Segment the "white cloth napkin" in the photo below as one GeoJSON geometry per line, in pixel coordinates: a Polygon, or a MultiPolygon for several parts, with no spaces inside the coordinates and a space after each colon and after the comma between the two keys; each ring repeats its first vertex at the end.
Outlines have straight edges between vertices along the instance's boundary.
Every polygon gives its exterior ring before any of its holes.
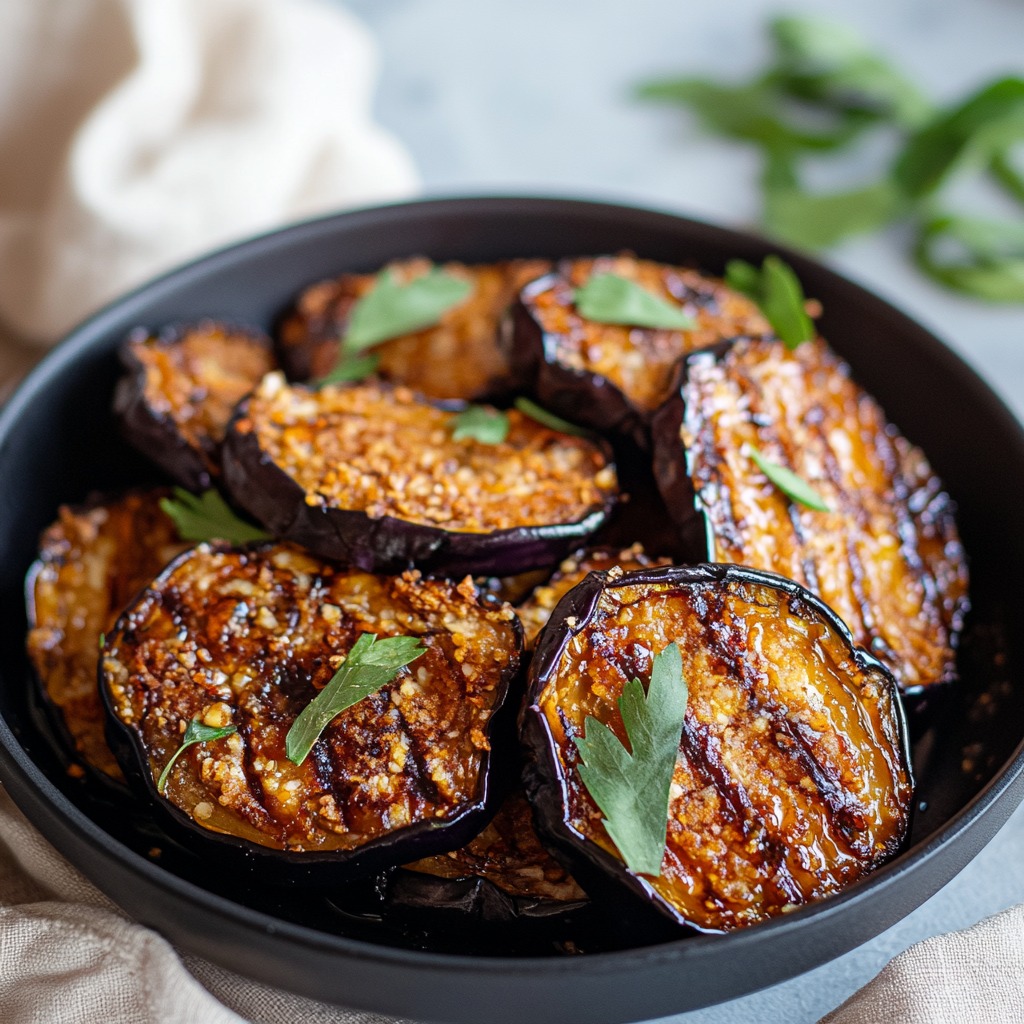
{"type": "Polygon", "coordinates": [[[417,184],[411,161],[399,144],[373,122],[369,111],[377,57],[365,28],[338,6],[310,0],[1,0],[0,19],[0,320],[22,338],[48,345],[105,302],[160,271],[211,248],[298,219],[341,207],[406,196],[417,184]]]}

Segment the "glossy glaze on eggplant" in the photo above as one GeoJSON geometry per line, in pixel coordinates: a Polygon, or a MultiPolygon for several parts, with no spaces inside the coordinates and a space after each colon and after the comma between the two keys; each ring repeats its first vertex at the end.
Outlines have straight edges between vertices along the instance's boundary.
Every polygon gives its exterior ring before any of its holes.
{"type": "Polygon", "coordinates": [[[168,494],[165,490],[141,491],[76,507],[61,506],[57,520],[41,535],[38,557],[30,569],[25,583],[29,623],[27,650],[48,701],[58,710],[77,753],[88,765],[117,780],[123,776],[105,738],[105,715],[97,684],[101,637],[108,633],[124,607],[169,561],[184,549],[173,523],[159,507],[159,500],[168,494]]]}
{"type": "Polygon", "coordinates": [[[422,580],[417,572],[385,578],[332,566],[284,544],[238,549],[203,544],[175,560],[119,619],[103,655],[103,691],[116,721],[122,763],[153,795],[160,773],[178,747],[188,722],[197,718],[212,727],[235,726],[234,735],[186,748],[170,774],[161,803],[177,809],[177,818],[191,826],[191,840],[205,833],[226,834],[243,854],[262,847],[288,854],[273,861],[280,871],[295,855],[303,865],[323,851],[330,867],[351,864],[376,868],[459,845],[479,830],[488,812],[488,772],[496,717],[518,665],[522,631],[509,607],[481,601],[471,581],[422,580]],[[428,649],[389,683],[332,719],[300,766],[287,759],[285,740],[293,721],[330,679],[360,634],[419,636],[428,649]]]}
{"type": "Polygon", "coordinates": [[[907,832],[913,799],[905,725],[895,683],[881,663],[853,645],[844,624],[819,600],[791,581],[743,567],[718,565],[593,574],[564,598],[540,636],[532,662],[522,729],[528,757],[527,788],[538,814],[538,827],[592,893],[613,882],[639,902],[684,925],[704,931],[728,930],[762,921],[837,892],[897,853],[907,832]],[[618,700],[626,681],[635,677],[648,684],[652,658],[673,641],[679,645],[689,698],[670,794],[666,845],[659,878],[633,873],[624,865],[580,776],[574,737],[582,735],[588,714],[607,724],[625,740],[618,700]]]}
{"type": "MultiPolygon", "coordinates": [[[[438,325],[381,343],[373,348],[379,359],[378,374],[385,380],[410,387],[429,398],[476,400],[510,389],[510,365],[497,340],[501,319],[523,285],[547,272],[551,265],[545,260],[513,260],[489,265],[443,264],[443,271],[471,282],[474,290],[467,300],[444,313],[438,325]]],[[[283,368],[291,380],[305,381],[325,376],[334,367],[353,305],[374,286],[375,274],[347,274],[311,286],[299,296],[294,310],[283,320],[278,333],[278,353],[283,368]]],[[[416,258],[388,264],[401,282],[426,274],[432,265],[428,260],[416,258]]]]}
{"type": "Polygon", "coordinates": [[[598,441],[559,433],[514,410],[508,412],[508,439],[495,445],[453,436],[457,412],[421,400],[409,390],[371,383],[310,389],[301,385],[287,385],[279,374],[269,376],[242,406],[229,431],[224,450],[225,480],[234,498],[272,532],[325,557],[339,559],[375,571],[397,571],[412,565],[437,574],[503,574],[553,563],[603,524],[618,493],[609,447],[598,441]]]}
{"type": "Polygon", "coordinates": [[[514,328],[510,342],[510,356],[519,374],[528,380],[541,405],[587,427],[628,435],[646,447],[648,419],[670,392],[677,363],[687,353],[738,335],[770,333],[769,326],[753,303],[721,282],[694,270],[621,255],[561,260],[553,273],[524,287],[513,311],[514,328]],[[594,274],[611,273],[627,278],[694,318],[693,330],[659,329],[600,323],[584,319],[575,306],[575,294],[594,274]]]}
{"type": "Polygon", "coordinates": [[[524,628],[524,635],[527,648],[532,648],[538,634],[563,596],[593,571],[607,571],[616,566],[626,571],[671,564],[670,559],[649,556],[638,542],[626,549],[598,548],[581,550],[566,558],[546,582],[536,587],[532,592],[516,609],[524,628]]]}
{"type": "Polygon", "coordinates": [[[125,340],[120,354],[127,371],[115,390],[114,407],[126,439],[191,491],[206,489],[220,474],[220,446],[234,407],[275,365],[269,338],[257,331],[209,321],[166,329],[155,335],[140,327],[125,340]]]}
{"type": "Polygon", "coordinates": [[[741,340],[715,351],[689,357],[676,393],[659,414],[654,432],[656,473],[666,504],[689,539],[692,557],[769,569],[802,583],[825,600],[849,626],[856,641],[884,660],[904,689],[911,692],[955,677],[955,648],[967,608],[967,568],[954,517],[954,506],[923,454],[888,423],[879,405],[852,381],[848,367],[820,339],[789,350],[778,341],[741,340]],[[815,511],[789,499],[761,470],[748,452],[752,444],[769,460],[793,471],[815,489],[830,511],[815,511]]]}

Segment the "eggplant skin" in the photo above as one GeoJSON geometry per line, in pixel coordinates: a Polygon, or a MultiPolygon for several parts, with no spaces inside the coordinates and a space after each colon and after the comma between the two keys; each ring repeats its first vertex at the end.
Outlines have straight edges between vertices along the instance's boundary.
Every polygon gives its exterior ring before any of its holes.
{"type": "Polygon", "coordinates": [[[528,649],[532,648],[540,631],[546,624],[553,610],[564,595],[579,583],[592,571],[608,571],[615,567],[625,571],[672,564],[670,559],[648,555],[641,544],[636,543],[625,549],[602,547],[578,550],[562,562],[548,580],[535,588],[518,606],[516,610],[523,624],[526,645],[528,649]]]}
{"type": "Polygon", "coordinates": [[[474,835],[493,812],[489,775],[492,742],[501,736],[500,712],[517,671],[522,643],[518,621],[509,607],[481,600],[471,581],[423,580],[417,572],[386,578],[332,566],[285,544],[238,548],[203,543],[175,560],[120,617],[104,651],[100,676],[116,752],[127,775],[196,843],[276,870],[290,863],[305,869],[343,869],[373,870],[459,845],[474,835]],[[287,759],[285,741],[292,722],[329,680],[360,634],[420,636],[427,650],[390,682],[332,719],[301,766],[287,759]],[[183,750],[160,796],[155,783],[179,744],[188,721],[198,718],[211,727],[235,725],[235,734],[183,750]]]}
{"type": "Polygon", "coordinates": [[[671,398],[658,412],[654,432],[655,474],[670,514],[675,517],[691,559],[735,563],[779,572],[814,591],[847,623],[856,642],[886,662],[905,694],[913,694],[956,677],[955,653],[968,605],[968,568],[955,521],[955,506],[921,452],[888,423],[880,406],[852,381],[849,368],[819,339],[788,350],[778,341],[742,339],[687,358],[671,398]],[[766,458],[795,472],[813,487],[829,507],[829,512],[814,511],[789,500],[764,474],[749,455],[748,445],[756,446],[766,458]]]}
{"type": "Polygon", "coordinates": [[[417,398],[410,390],[371,383],[354,386],[327,386],[315,391],[300,385],[287,386],[279,375],[268,375],[257,391],[241,405],[228,433],[224,451],[225,482],[235,500],[276,536],[293,541],[319,555],[378,572],[395,572],[411,566],[432,574],[504,575],[555,563],[605,522],[617,498],[617,480],[609,446],[600,441],[557,433],[512,409],[508,439],[498,445],[451,437],[456,411],[417,398]]]}
{"type": "MultiPolygon", "coordinates": [[[[446,312],[437,325],[381,343],[373,349],[379,357],[378,373],[383,380],[408,386],[429,398],[479,400],[514,390],[509,363],[497,340],[504,316],[522,286],[550,270],[549,261],[520,259],[485,265],[443,264],[445,272],[471,281],[475,290],[466,301],[446,312]]],[[[301,294],[293,310],[282,320],[278,332],[277,349],[282,367],[291,380],[306,381],[323,377],[334,367],[353,306],[373,287],[376,274],[347,274],[312,285],[301,294]]],[[[421,257],[389,263],[389,269],[403,281],[423,275],[433,264],[421,257]]]]}
{"type": "Polygon", "coordinates": [[[835,613],[802,587],[777,575],[737,566],[701,565],[591,575],[564,597],[539,638],[531,664],[520,731],[526,752],[525,782],[541,834],[592,895],[615,888],[636,911],[645,908],[692,930],[716,933],[754,924],[839,892],[896,853],[905,842],[911,816],[913,788],[904,715],[893,677],[880,662],[856,646],[835,613]],[[679,643],[689,698],[670,794],[666,849],[659,878],[629,872],[606,832],[601,814],[579,778],[575,738],[584,732],[587,715],[606,723],[624,740],[617,701],[628,678],[649,679],[652,657],[672,642],[679,643]]]}
{"type": "Polygon", "coordinates": [[[38,557],[26,576],[26,593],[29,627],[26,647],[49,707],[55,709],[74,751],[89,767],[117,781],[124,777],[105,739],[105,715],[97,683],[101,639],[111,628],[128,601],[186,547],[179,539],[174,524],[158,506],[168,490],[132,491],[116,497],[96,498],[81,506],[60,506],[57,519],[40,537],[38,557]]]}
{"type": "Polygon", "coordinates": [[[197,323],[169,327],[156,334],[140,327],[127,336],[120,353],[126,372],[115,388],[114,407],[124,437],[188,490],[199,491],[211,487],[220,474],[220,445],[235,405],[276,365],[269,338],[252,328],[233,326],[208,319],[197,323]]]}
{"type": "Polygon", "coordinates": [[[541,405],[572,421],[598,430],[627,435],[644,448],[649,447],[649,419],[670,392],[677,364],[687,353],[738,335],[771,333],[756,305],[717,279],[689,269],[637,258],[628,252],[615,255],[561,260],[553,273],[524,287],[511,313],[512,325],[505,341],[517,376],[525,380],[541,405]],[[678,305],[697,322],[692,330],[642,328],[586,321],[575,309],[574,294],[592,275],[615,273],[678,305]]]}

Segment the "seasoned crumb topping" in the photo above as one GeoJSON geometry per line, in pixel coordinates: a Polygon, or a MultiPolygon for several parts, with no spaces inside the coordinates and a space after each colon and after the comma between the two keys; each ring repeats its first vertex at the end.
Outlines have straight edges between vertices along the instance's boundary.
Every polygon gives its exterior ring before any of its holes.
{"type": "Polygon", "coordinates": [[[269,340],[252,332],[211,321],[204,321],[178,334],[165,337],[140,334],[129,339],[130,352],[145,368],[145,401],[154,412],[171,418],[190,446],[200,452],[210,453],[220,444],[234,407],[274,365],[269,340]]]}
{"type": "Polygon", "coordinates": [[[760,335],[770,333],[769,326],[753,302],[726,286],[722,281],[691,270],[624,255],[563,260],[551,286],[543,290],[528,289],[523,298],[544,332],[554,339],[549,357],[570,369],[596,374],[611,380],[636,408],[650,413],[667,397],[677,363],[687,353],[737,335],[760,335]],[[660,297],[677,304],[697,322],[692,330],[652,329],[585,321],[576,311],[572,293],[597,273],[613,273],[631,280],[660,297]]]}
{"type": "Polygon", "coordinates": [[[283,545],[248,551],[200,546],[173,564],[122,617],[103,658],[104,678],[120,719],[138,733],[147,752],[154,780],[172,755],[189,719],[237,727],[235,735],[186,749],[170,775],[166,797],[205,826],[276,848],[349,850],[417,822],[450,820],[480,800],[479,783],[491,716],[518,661],[519,639],[510,607],[481,605],[470,584],[421,579],[415,571],[391,578],[344,570],[283,545]],[[421,637],[428,650],[385,686],[334,718],[301,766],[288,761],[284,739],[298,714],[328,682],[362,632],[421,637]]]}
{"type": "Polygon", "coordinates": [[[642,545],[637,543],[619,551],[603,548],[576,552],[561,563],[556,571],[546,583],[536,587],[527,599],[516,609],[523,624],[526,646],[532,648],[540,631],[546,624],[554,608],[564,595],[579,583],[592,571],[608,571],[614,575],[635,569],[672,564],[668,558],[647,556],[642,545]]]}
{"type": "Polygon", "coordinates": [[[570,826],[615,854],[600,814],[573,767],[579,761],[573,737],[583,733],[588,715],[606,723],[625,740],[618,704],[626,679],[649,677],[652,654],[677,641],[688,691],[686,720],[670,792],[667,844],[660,877],[649,881],[658,894],[686,918],[704,928],[727,929],[756,922],[841,890],[897,850],[908,825],[912,785],[901,742],[896,690],[879,668],[858,665],[847,642],[817,610],[777,588],[751,583],[681,585],[669,582],[628,585],[628,575],[621,584],[604,590],[590,619],[570,641],[537,702],[555,739],[566,776],[570,826]]]}
{"type": "Polygon", "coordinates": [[[506,441],[491,446],[471,438],[453,439],[454,414],[418,399],[409,389],[370,385],[324,387],[318,391],[286,385],[281,375],[269,375],[248,403],[247,417],[235,424],[239,432],[254,431],[265,454],[305,490],[307,505],[360,511],[373,518],[387,516],[463,532],[486,532],[523,526],[576,522],[605,505],[617,490],[616,475],[601,446],[589,439],[560,434],[513,410],[508,413],[510,428],[506,441]]]}
{"type": "MultiPolygon", "coordinates": [[[[408,386],[428,397],[473,400],[487,395],[507,382],[509,365],[498,343],[499,321],[523,285],[547,272],[551,265],[545,260],[514,260],[495,264],[470,266],[460,263],[444,263],[446,273],[472,281],[473,293],[466,301],[446,312],[436,326],[385,342],[373,349],[380,357],[378,373],[387,381],[408,386]]],[[[322,377],[332,369],[353,305],[373,286],[375,275],[347,275],[311,286],[300,296],[295,310],[281,326],[282,359],[290,377],[301,379],[322,377]]],[[[404,282],[426,273],[432,263],[420,257],[388,264],[399,280],[404,282]]]]}

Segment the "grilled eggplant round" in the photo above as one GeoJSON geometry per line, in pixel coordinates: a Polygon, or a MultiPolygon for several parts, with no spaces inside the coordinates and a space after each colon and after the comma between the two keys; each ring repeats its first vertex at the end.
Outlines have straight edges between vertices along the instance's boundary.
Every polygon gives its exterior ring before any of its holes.
{"type": "Polygon", "coordinates": [[[569,259],[559,262],[555,272],[524,287],[513,310],[508,352],[518,375],[526,379],[541,405],[591,428],[628,435],[643,447],[647,447],[649,418],[670,393],[676,365],[685,354],[737,335],[771,333],[756,305],[718,280],[693,270],[623,255],[569,259]],[[593,275],[612,272],[677,305],[695,321],[693,329],[656,329],[584,320],[575,305],[575,294],[593,275]]]}
{"type": "Polygon", "coordinates": [[[373,384],[311,388],[286,384],[280,375],[271,374],[239,408],[224,447],[225,481],[234,498],[276,536],[293,541],[318,554],[372,571],[400,571],[411,566],[435,574],[506,575],[554,563],[604,523],[617,495],[617,479],[609,448],[603,442],[557,433],[512,409],[507,440],[494,444],[453,436],[457,412],[417,398],[409,389],[373,384]]]}
{"type": "Polygon", "coordinates": [[[127,371],[115,390],[114,407],[126,439],[185,487],[192,490],[208,489],[220,474],[220,446],[235,404],[255,387],[264,374],[275,368],[270,339],[257,331],[204,320],[198,324],[168,328],[155,335],[142,328],[131,333],[120,351],[127,371]]]}
{"type": "Polygon", "coordinates": [[[55,708],[75,750],[88,766],[118,781],[123,776],[105,738],[105,715],[96,679],[101,645],[125,606],[167,563],[184,549],[172,520],[160,509],[159,502],[169,492],[160,490],[131,492],[116,498],[97,499],[81,507],[61,506],[58,519],[42,533],[38,557],[27,574],[26,592],[29,626],[27,649],[49,705],[55,708]]]}
{"type": "Polygon", "coordinates": [[[907,833],[913,795],[905,723],[894,680],[881,663],[853,645],[847,628],[827,606],[800,586],[775,575],[738,566],[706,565],[592,574],[562,599],[537,641],[520,728],[527,751],[526,783],[540,831],[592,894],[613,885],[678,924],[704,932],[724,931],[759,922],[837,892],[873,869],[899,849],[907,833]],[[609,835],[600,811],[581,780],[576,742],[591,715],[625,739],[618,699],[627,680],[650,676],[652,656],[676,642],[689,695],[669,797],[666,845],[658,877],[629,871],[609,835]]]}
{"type": "Polygon", "coordinates": [[[327,878],[340,867],[371,870],[459,846],[479,831],[489,815],[491,743],[503,734],[499,714],[519,662],[522,629],[510,608],[480,599],[471,581],[422,580],[416,572],[385,578],[332,566],[284,544],[235,549],[204,544],[176,559],[124,613],[108,639],[102,662],[101,687],[113,720],[111,742],[125,770],[187,832],[189,840],[236,858],[303,876],[325,865],[327,878]],[[420,637],[427,650],[380,689],[340,713],[328,724],[301,765],[287,759],[286,736],[298,715],[324,687],[362,633],[420,637]],[[186,747],[175,762],[160,797],[155,789],[161,773],[181,744],[186,725],[197,719],[210,728],[235,727],[234,734],[186,747]]]}
{"type": "Polygon", "coordinates": [[[692,560],[737,563],[778,572],[801,583],[824,599],[848,625],[856,641],[884,660],[906,694],[955,677],[955,650],[967,608],[968,573],[951,502],[922,452],[899,434],[876,402],[852,381],[848,367],[820,339],[789,350],[779,341],[742,339],[686,358],[673,396],[658,413],[654,431],[656,477],[668,508],[682,532],[692,560]],[[829,511],[813,510],[788,497],[755,459],[754,449],[764,459],[797,475],[814,489],[829,511]]]}
{"type": "MultiPolygon", "coordinates": [[[[467,300],[444,313],[437,325],[375,345],[374,352],[379,358],[377,372],[386,381],[407,386],[430,398],[475,400],[494,396],[512,389],[509,361],[497,342],[501,319],[523,285],[550,270],[548,260],[514,260],[495,264],[469,266],[459,263],[445,263],[444,272],[472,283],[473,291],[467,300]]],[[[374,285],[376,275],[348,274],[310,286],[300,295],[295,308],[280,325],[277,349],[282,366],[290,380],[305,381],[325,376],[334,368],[353,307],[374,285]]],[[[402,283],[421,276],[433,266],[429,260],[416,258],[390,263],[388,268],[402,283]]]]}

